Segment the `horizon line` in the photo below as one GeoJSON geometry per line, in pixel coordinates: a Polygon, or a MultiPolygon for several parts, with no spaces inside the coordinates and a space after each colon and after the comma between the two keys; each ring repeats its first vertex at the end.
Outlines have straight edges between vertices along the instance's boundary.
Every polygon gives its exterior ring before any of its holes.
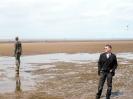
{"type": "MultiPolygon", "coordinates": [[[[77,41],[81,42],[94,41],[133,41],[133,39],[21,39],[19,40],[25,43],[28,42],[26,43],[31,42],[79,42],[77,41]]],[[[0,39],[0,43],[12,43],[16,40],[13,39],[0,39]]]]}

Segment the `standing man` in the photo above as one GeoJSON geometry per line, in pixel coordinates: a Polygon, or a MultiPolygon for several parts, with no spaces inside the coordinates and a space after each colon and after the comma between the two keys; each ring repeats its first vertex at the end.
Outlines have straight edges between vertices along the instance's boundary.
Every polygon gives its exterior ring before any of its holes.
{"type": "Polygon", "coordinates": [[[22,46],[21,42],[20,42],[18,37],[16,37],[15,40],[15,48],[14,55],[16,60],[16,64],[17,68],[16,71],[19,71],[20,63],[20,57],[22,53],[22,46]]]}
{"type": "Polygon", "coordinates": [[[101,94],[102,94],[103,87],[106,79],[107,79],[107,88],[106,99],[110,99],[112,88],[112,79],[115,74],[115,70],[117,67],[117,60],[116,55],[112,53],[112,46],[108,44],[104,46],[106,47],[104,48],[105,52],[101,54],[98,62],[98,74],[100,77],[99,82],[98,91],[96,95],[96,99],[100,99],[101,94]]]}

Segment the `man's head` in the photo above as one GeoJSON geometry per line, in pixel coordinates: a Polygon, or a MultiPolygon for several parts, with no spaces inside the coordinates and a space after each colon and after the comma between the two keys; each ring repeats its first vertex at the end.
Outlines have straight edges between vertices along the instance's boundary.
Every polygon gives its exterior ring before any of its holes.
{"type": "Polygon", "coordinates": [[[17,41],[20,39],[17,37],[14,39],[17,41]]]}
{"type": "Polygon", "coordinates": [[[104,50],[106,53],[110,53],[112,50],[112,46],[108,44],[106,44],[104,48],[104,50]]]}

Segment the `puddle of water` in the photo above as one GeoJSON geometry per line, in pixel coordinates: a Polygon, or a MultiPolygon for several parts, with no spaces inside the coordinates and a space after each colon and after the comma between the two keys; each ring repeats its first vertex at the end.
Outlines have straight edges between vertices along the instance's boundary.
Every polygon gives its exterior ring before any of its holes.
{"type": "Polygon", "coordinates": [[[27,63],[50,63],[62,61],[65,62],[80,63],[88,63],[90,61],[96,61],[98,59],[99,53],[94,54],[84,53],[71,54],[63,53],[54,53],[56,54],[52,54],[38,55],[30,56],[26,56],[23,61],[25,61],[27,63]]]}
{"type": "Polygon", "coordinates": [[[22,67],[20,68],[20,72],[19,76],[17,75],[15,70],[16,68],[15,63],[15,59],[12,57],[0,57],[0,66],[1,64],[0,68],[1,72],[0,73],[0,91],[1,93],[10,92],[16,91],[16,86],[19,86],[15,83],[17,82],[16,76],[18,76],[17,79],[18,77],[21,83],[21,88],[22,86],[23,90],[29,90],[33,89],[34,84],[35,85],[32,79],[31,80],[32,76],[30,73],[27,73],[23,71],[26,69],[24,64],[21,65],[25,67],[24,68],[22,67]]]}
{"type": "Polygon", "coordinates": [[[123,95],[123,92],[117,91],[116,92],[112,92],[111,98],[112,97],[118,97],[123,95]]]}
{"type": "Polygon", "coordinates": [[[131,52],[127,52],[129,53],[119,53],[118,52],[117,57],[120,58],[131,60],[133,59],[133,53],[131,52]]]}
{"type": "Polygon", "coordinates": [[[126,61],[122,60],[124,61],[119,62],[119,64],[124,64],[125,65],[132,64],[130,62],[126,61]]]}
{"type": "MultiPolygon", "coordinates": [[[[35,83],[36,85],[35,81],[39,76],[32,75],[32,70],[43,69],[47,69],[52,70],[52,68],[54,68],[53,70],[58,70],[55,65],[44,65],[46,63],[63,62],[70,62],[78,64],[84,63],[97,62],[97,61],[99,57],[100,53],[88,54],[90,53],[80,53],[74,54],[60,53],[56,53],[54,54],[48,54],[40,55],[24,56],[21,58],[21,62],[20,73],[18,76],[17,74],[16,76],[15,70],[15,59],[13,57],[1,56],[0,59],[0,93],[7,92],[12,92],[16,90],[16,87],[18,87],[17,82],[21,82],[21,87],[23,91],[27,90],[31,90],[34,89],[35,83]],[[43,65],[36,65],[40,63],[43,63],[43,65]],[[16,78],[16,77],[17,76],[17,79],[16,78]]],[[[129,59],[129,60],[133,59],[133,53],[118,53],[117,56],[118,58],[129,59]]],[[[55,77],[53,76],[58,74],[56,74],[47,74],[51,76],[48,77],[55,77]]],[[[68,72],[67,75],[71,74],[75,74],[75,72],[68,72]]],[[[129,61],[125,61],[125,64],[129,63],[127,62],[129,61]]],[[[46,73],[45,75],[47,75],[46,73]]]]}

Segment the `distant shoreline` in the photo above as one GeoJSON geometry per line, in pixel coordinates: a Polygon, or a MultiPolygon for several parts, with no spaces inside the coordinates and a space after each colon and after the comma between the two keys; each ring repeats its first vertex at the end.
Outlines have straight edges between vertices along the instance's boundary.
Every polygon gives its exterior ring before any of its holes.
{"type": "MultiPolygon", "coordinates": [[[[119,40],[116,39],[114,40],[21,40],[21,42],[26,43],[37,43],[50,42],[103,42],[110,41],[108,42],[122,41],[133,41],[133,39],[117,39],[119,40]]],[[[12,40],[0,40],[0,43],[14,43],[14,41],[12,40]]]]}

